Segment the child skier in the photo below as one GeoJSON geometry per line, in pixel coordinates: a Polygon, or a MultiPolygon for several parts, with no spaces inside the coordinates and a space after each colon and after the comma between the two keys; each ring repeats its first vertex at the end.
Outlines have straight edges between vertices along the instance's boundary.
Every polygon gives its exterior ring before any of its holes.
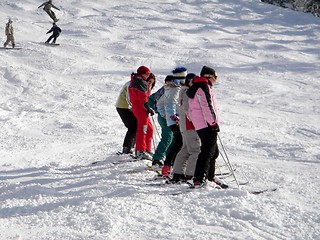
{"type": "Polygon", "coordinates": [[[148,82],[148,78],[150,75],[150,69],[145,66],[141,66],[137,69],[137,73],[131,73],[131,79],[128,91],[129,91],[129,96],[132,107],[132,111],[137,119],[136,145],[136,154],[137,158],[142,159],[152,160],[151,153],[152,149],[153,127],[150,119],[149,114],[153,115],[154,113],[153,109],[150,108],[147,103],[151,90],[151,88],[148,82]]]}
{"type": "Polygon", "coordinates": [[[168,126],[165,117],[161,116],[161,111],[163,116],[164,114],[164,107],[159,106],[159,109],[158,106],[158,102],[163,95],[165,91],[165,86],[166,84],[170,84],[173,79],[173,75],[168,75],[165,79],[165,85],[161,87],[158,91],[149,96],[148,105],[153,109],[154,109],[158,116],[157,117],[158,122],[161,128],[161,138],[156,148],[153,156],[152,163],[153,169],[157,170],[161,170],[163,166],[163,162],[168,152],[169,147],[172,141],[173,136],[172,132],[168,126]]]}
{"type": "Polygon", "coordinates": [[[169,177],[171,172],[171,168],[173,165],[177,154],[180,150],[182,146],[182,138],[181,133],[179,127],[179,120],[178,109],[179,105],[178,100],[180,88],[180,82],[184,82],[185,78],[187,74],[187,69],[184,67],[177,67],[172,71],[174,79],[170,83],[165,86],[165,91],[164,96],[158,102],[164,106],[164,111],[163,115],[166,119],[167,125],[170,129],[172,131],[173,137],[168,154],[167,154],[164,162],[164,166],[162,168],[162,175],[165,177],[169,177]]]}
{"type": "Polygon", "coordinates": [[[194,78],[192,86],[188,89],[186,93],[189,98],[188,103],[189,103],[188,114],[190,119],[194,125],[201,142],[200,152],[198,156],[193,181],[193,187],[199,188],[205,185],[207,180],[215,183],[223,188],[228,188],[228,185],[219,179],[215,177],[215,167],[216,159],[219,155],[219,151],[217,143],[217,136],[219,131],[219,121],[216,102],[212,88],[217,79],[217,76],[215,70],[207,66],[203,66],[199,77],[194,78]]]}
{"type": "Polygon", "coordinates": [[[124,154],[128,154],[133,153],[133,149],[135,144],[135,140],[137,127],[137,120],[131,109],[131,104],[129,98],[128,89],[131,81],[127,81],[129,82],[125,83],[121,90],[116,103],[116,109],[122,121],[127,129],[127,130],[123,143],[123,148],[122,153],[124,154]]]}
{"type": "Polygon", "coordinates": [[[173,183],[184,182],[193,178],[194,172],[198,156],[200,152],[200,138],[195,130],[194,126],[188,117],[188,98],[186,92],[192,84],[193,79],[197,76],[193,73],[188,73],[185,82],[181,87],[179,95],[179,99],[180,107],[178,112],[180,117],[179,125],[182,136],[183,141],[183,145],[181,149],[177,155],[175,160],[172,172],[172,179],[169,180],[168,183],[173,183]]]}

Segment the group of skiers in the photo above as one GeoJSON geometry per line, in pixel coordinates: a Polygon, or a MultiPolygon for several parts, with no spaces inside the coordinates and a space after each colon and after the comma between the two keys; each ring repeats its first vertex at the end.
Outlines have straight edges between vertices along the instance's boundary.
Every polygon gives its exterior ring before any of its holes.
{"type": "MultiPolygon", "coordinates": [[[[161,169],[162,176],[169,179],[168,183],[178,183],[193,180],[193,187],[197,188],[205,185],[208,181],[213,182],[223,188],[228,188],[226,184],[215,176],[215,165],[219,152],[217,144],[217,135],[219,131],[219,121],[216,103],[212,88],[217,79],[215,70],[204,65],[199,76],[193,73],[187,73],[186,67],[178,67],[173,70],[171,75],[166,76],[164,86],[154,93],[150,94],[156,83],[156,78],[147,66],[140,66],[135,73],[131,73],[131,80],[124,85],[118,98],[116,108],[119,115],[127,129],[123,144],[122,154],[132,154],[134,150],[137,158],[151,160],[154,169],[161,169]],[[152,149],[154,129],[151,117],[157,112],[157,119],[161,129],[161,138],[153,154],[152,149]]],[[[53,26],[46,34],[53,32],[45,43],[49,43],[53,39],[54,44],[62,30],[55,24],[58,20],[51,8],[60,9],[53,5],[51,0],[40,5],[53,20],[53,26]]],[[[4,48],[11,42],[13,49],[15,45],[13,34],[12,20],[10,18],[5,29],[7,37],[4,48]]]]}
{"type": "Polygon", "coordinates": [[[124,84],[117,100],[116,109],[127,130],[123,143],[122,154],[135,154],[136,158],[151,160],[154,170],[161,170],[162,176],[167,179],[167,183],[192,182],[192,187],[197,188],[204,186],[209,181],[223,188],[229,188],[223,181],[215,176],[215,165],[219,152],[217,144],[217,135],[219,131],[219,121],[216,102],[212,88],[217,79],[215,69],[204,65],[199,76],[193,73],[187,73],[186,67],[178,67],[173,70],[171,75],[166,75],[164,86],[151,95],[151,92],[156,82],[156,78],[147,66],[140,66],[135,73],[131,73],[131,80],[124,84]],[[152,148],[154,128],[152,123],[154,113],[157,113],[157,119],[161,129],[161,138],[152,154],[152,148]]]}
{"type": "MultiPolygon", "coordinates": [[[[52,28],[46,33],[52,33],[52,34],[47,40],[45,43],[49,44],[51,40],[53,40],[52,43],[56,44],[56,40],[59,36],[61,32],[61,29],[57,26],[56,22],[60,19],[57,19],[55,13],[50,9],[52,8],[56,8],[54,9],[61,10],[52,4],[52,0],[49,0],[49,1],[42,3],[38,8],[44,7],[43,8],[43,10],[51,17],[54,22],[52,28]]],[[[7,38],[3,46],[4,46],[5,49],[6,47],[10,42],[11,44],[13,49],[17,45],[15,44],[14,33],[12,23],[13,23],[12,19],[9,19],[6,25],[5,30],[5,34],[7,38]]]]}

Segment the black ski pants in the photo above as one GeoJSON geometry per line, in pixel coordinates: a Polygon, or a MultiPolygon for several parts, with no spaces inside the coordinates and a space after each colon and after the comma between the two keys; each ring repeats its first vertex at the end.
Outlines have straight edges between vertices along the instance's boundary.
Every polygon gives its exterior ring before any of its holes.
{"type": "Polygon", "coordinates": [[[173,166],[176,156],[181,149],[183,144],[182,140],[182,136],[180,130],[179,125],[175,124],[170,126],[169,127],[173,134],[173,138],[169,148],[170,149],[165,159],[164,165],[171,166],[173,166]]]}
{"type": "Polygon", "coordinates": [[[45,41],[49,43],[53,38],[53,43],[56,43],[56,39],[58,38],[59,34],[58,35],[54,34],[53,34],[47,39],[49,40],[45,41]]]}
{"type": "Polygon", "coordinates": [[[219,155],[219,151],[217,143],[217,130],[215,127],[209,126],[203,129],[197,130],[197,132],[201,142],[201,145],[200,152],[197,159],[196,167],[193,181],[196,182],[202,182],[206,181],[206,178],[210,180],[214,178],[215,174],[215,169],[216,159],[217,159],[219,155]]]}
{"type": "Polygon", "coordinates": [[[123,143],[123,147],[126,148],[130,149],[134,148],[136,135],[137,127],[137,120],[133,113],[130,109],[116,108],[117,111],[122,121],[127,129],[127,130],[123,143]]]}

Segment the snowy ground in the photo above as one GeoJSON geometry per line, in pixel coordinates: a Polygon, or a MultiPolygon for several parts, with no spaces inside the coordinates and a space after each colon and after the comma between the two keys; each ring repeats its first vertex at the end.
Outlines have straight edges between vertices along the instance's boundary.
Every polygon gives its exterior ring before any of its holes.
{"type": "MultiPolygon", "coordinates": [[[[53,1],[62,11],[56,11],[63,32],[59,39],[60,47],[47,47],[42,44],[47,38],[51,23],[45,12],[37,8],[43,1],[19,0],[1,0],[0,5],[1,20],[3,28],[9,17],[13,19],[16,41],[22,50],[0,50],[0,240],[60,239],[239,239],[319,239],[320,208],[319,197],[320,129],[319,84],[320,74],[319,29],[320,19],[308,14],[296,12],[261,3],[257,0],[197,0],[135,1],[113,0],[108,1],[60,0],[53,1]],[[149,185],[154,173],[143,170],[146,162],[116,162],[130,160],[114,155],[121,147],[125,130],[115,110],[114,105],[120,89],[139,65],[148,65],[158,78],[156,89],[161,86],[166,75],[176,66],[185,65],[190,72],[198,73],[203,65],[215,67],[219,77],[215,90],[221,113],[221,138],[240,182],[250,181],[243,188],[223,191],[205,189],[175,196],[167,195],[186,187],[158,187],[149,185]],[[277,191],[256,195],[250,194],[247,190],[265,189],[277,187],[277,191]],[[93,161],[101,161],[92,166],[93,161]]],[[[229,184],[236,186],[231,177],[226,179],[229,184]]],[[[6,39],[1,32],[2,43],[6,39]]]]}

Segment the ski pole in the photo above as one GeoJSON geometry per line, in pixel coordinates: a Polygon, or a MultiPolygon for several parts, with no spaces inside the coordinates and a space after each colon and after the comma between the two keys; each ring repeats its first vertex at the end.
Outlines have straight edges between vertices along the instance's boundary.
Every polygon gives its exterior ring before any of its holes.
{"type": "Polygon", "coordinates": [[[153,115],[152,117],[153,125],[155,129],[157,134],[156,135],[158,139],[162,138],[160,137],[160,133],[155,121],[153,115]]]}
{"type": "MultiPolygon", "coordinates": [[[[153,144],[154,152],[156,150],[157,144],[155,134],[153,134],[153,144]]],[[[156,131],[158,134],[158,130],[154,120],[153,116],[151,116],[152,122],[153,125],[156,130],[156,131]]]]}
{"type": "Polygon", "coordinates": [[[160,140],[160,134],[157,126],[153,116],[151,116],[153,123],[154,128],[155,127],[157,134],[157,135],[160,140]]]}
{"type": "Polygon", "coordinates": [[[232,174],[236,182],[239,189],[240,189],[240,186],[238,181],[236,177],[232,166],[227,154],[223,144],[222,142],[219,134],[217,134],[218,136],[219,141],[222,147],[225,157],[225,159],[221,153],[221,155],[232,174]]]}

